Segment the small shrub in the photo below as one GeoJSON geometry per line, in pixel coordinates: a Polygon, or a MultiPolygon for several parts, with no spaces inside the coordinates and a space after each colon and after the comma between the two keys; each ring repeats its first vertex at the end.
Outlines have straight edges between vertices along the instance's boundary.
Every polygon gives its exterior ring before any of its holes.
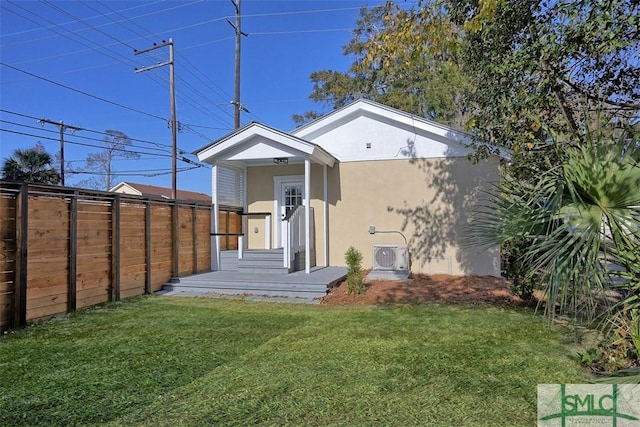
{"type": "Polygon", "coordinates": [[[345,256],[345,260],[348,268],[347,277],[347,294],[362,294],[366,290],[363,282],[362,261],[362,254],[355,248],[352,246],[347,249],[345,256]]]}
{"type": "Polygon", "coordinates": [[[525,259],[526,252],[531,243],[524,238],[518,238],[502,244],[501,253],[503,270],[503,274],[511,283],[511,290],[513,294],[518,296],[527,301],[531,300],[534,290],[534,276],[532,275],[531,267],[525,259]]]}

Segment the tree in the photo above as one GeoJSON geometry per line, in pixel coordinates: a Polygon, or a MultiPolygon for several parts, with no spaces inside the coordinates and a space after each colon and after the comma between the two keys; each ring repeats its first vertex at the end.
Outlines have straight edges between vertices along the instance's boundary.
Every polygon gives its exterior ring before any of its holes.
{"type": "Polygon", "coordinates": [[[38,142],[35,147],[27,149],[16,149],[11,157],[5,159],[2,168],[2,179],[22,181],[31,183],[54,184],[59,184],[61,180],[60,172],[52,166],[53,158],[47,153],[42,144],[38,142]]]}
{"type": "MultiPolygon", "coordinates": [[[[515,152],[516,160],[525,151],[522,166],[541,157],[527,155],[526,151],[549,148],[549,143],[581,145],[589,132],[612,132],[618,127],[633,124],[640,107],[639,63],[636,59],[640,53],[640,4],[634,0],[554,0],[546,2],[528,0],[500,1],[448,0],[452,21],[465,30],[459,56],[465,73],[471,81],[473,89],[466,94],[465,102],[471,107],[469,128],[480,141],[510,148],[515,152]]],[[[545,150],[542,155],[554,154],[553,150],[545,150]]]]}
{"type": "MultiPolygon", "coordinates": [[[[463,123],[465,111],[459,100],[466,87],[466,81],[458,65],[458,41],[457,28],[450,20],[444,8],[435,1],[426,2],[421,10],[403,9],[390,0],[384,5],[362,10],[353,38],[343,49],[343,54],[353,56],[355,60],[347,72],[324,70],[312,73],[310,78],[314,85],[310,99],[335,109],[361,97],[377,101],[395,108],[440,122],[458,127],[463,123]],[[416,25],[416,16],[420,16],[420,25],[416,25]]],[[[299,124],[319,116],[315,111],[293,116],[294,121],[299,124]]]]}
{"type": "Polygon", "coordinates": [[[106,130],[103,140],[108,147],[97,153],[92,153],[87,156],[85,165],[73,173],[88,173],[98,176],[78,182],[78,186],[108,191],[116,184],[117,176],[113,169],[113,162],[118,159],[136,159],[141,156],[137,153],[130,150],[131,142],[130,138],[123,132],[115,130],[106,130]]]}
{"type": "Polygon", "coordinates": [[[606,321],[600,324],[608,337],[614,328],[618,338],[606,344],[623,350],[612,359],[634,359],[638,363],[640,335],[640,192],[639,142],[640,76],[640,3],[634,0],[566,0],[536,1],[528,0],[500,1],[448,0],[451,19],[465,31],[459,57],[473,88],[464,99],[471,108],[468,128],[475,136],[479,148],[487,148],[486,142],[511,149],[513,156],[501,184],[491,196],[493,208],[480,214],[470,234],[476,239],[513,244],[521,251],[518,262],[525,280],[534,278],[547,296],[547,315],[601,316],[606,321]],[[602,295],[613,289],[622,296],[614,307],[603,307],[602,295]]]}

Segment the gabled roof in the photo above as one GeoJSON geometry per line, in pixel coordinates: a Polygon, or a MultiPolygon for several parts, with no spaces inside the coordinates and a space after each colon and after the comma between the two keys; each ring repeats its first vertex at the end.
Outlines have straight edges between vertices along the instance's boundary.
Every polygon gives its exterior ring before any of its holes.
{"type": "MultiPolygon", "coordinates": [[[[126,194],[132,194],[145,197],[161,197],[167,199],[171,199],[172,189],[163,187],[129,182],[121,182],[108,191],[126,194]]],[[[202,202],[210,204],[212,200],[211,196],[202,193],[184,190],[177,190],[176,195],[177,199],[187,201],[202,202]]]]}
{"type": "Polygon", "coordinates": [[[430,120],[425,119],[385,105],[366,99],[359,99],[291,131],[291,135],[310,140],[360,116],[366,116],[397,125],[404,125],[466,144],[472,142],[471,135],[430,120]]]}
{"type": "MultiPolygon", "coordinates": [[[[399,127],[406,128],[441,141],[452,141],[467,147],[473,142],[473,136],[467,133],[415,115],[366,99],[359,99],[331,112],[291,131],[291,135],[311,141],[359,117],[367,117],[399,127]]],[[[507,149],[496,147],[504,158],[511,156],[507,149]]]]}
{"type": "Polygon", "coordinates": [[[333,156],[317,145],[305,140],[265,125],[256,122],[252,122],[235,131],[193,152],[200,161],[211,163],[218,161],[253,161],[284,157],[289,158],[308,158],[313,162],[333,166],[336,160],[333,156]]]}

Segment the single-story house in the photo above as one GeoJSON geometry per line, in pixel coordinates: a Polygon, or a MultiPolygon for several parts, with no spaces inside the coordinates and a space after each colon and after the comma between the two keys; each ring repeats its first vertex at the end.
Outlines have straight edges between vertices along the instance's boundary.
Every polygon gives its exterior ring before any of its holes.
{"type": "MultiPolygon", "coordinates": [[[[109,190],[111,192],[135,195],[146,197],[158,197],[166,199],[171,199],[172,189],[170,188],[156,186],[129,182],[121,182],[109,190]]],[[[176,190],[176,198],[180,201],[194,202],[211,204],[212,200],[211,196],[203,193],[183,190],[176,190]]]]}
{"type": "MultiPolygon", "coordinates": [[[[465,275],[500,275],[499,248],[482,249],[464,246],[461,242],[473,209],[481,200],[481,190],[499,180],[500,157],[495,156],[476,162],[470,161],[469,135],[434,122],[362,98],[288,133],[256,122],[250,123],[194,152],[201,161],[212,165],[212,196],[215,211],[224,207],[236,207],[243,212],[243,233],[238,257],[253,250],[283,248],[283,265],[290,271],[301,269],[309,272],[313,266],[344,266],[346,250],[352,245],[363,254],[363,268],[381,267],[405,268],[407,244],[410,256],[411,271],[415,273],[465,275]]],[[[221,253],[214,237],[212,269],[220,268],[221,253]]],[[[213,221],[214,233],[218,231],[217,213],[213,221]]]]}

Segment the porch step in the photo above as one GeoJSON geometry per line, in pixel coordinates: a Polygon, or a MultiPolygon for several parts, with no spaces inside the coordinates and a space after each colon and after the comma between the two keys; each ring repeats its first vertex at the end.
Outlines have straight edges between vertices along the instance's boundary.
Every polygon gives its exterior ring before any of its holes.
{"type": "Polygon", "coordinates": [[[272,282],[249,281],[235,282],[228,281],[222,282],[202,284],[181,279],[178,283],[168,283],[163,286],[164,291],[172,292],[179,291],[183,293],[199,293],[203,291],[210,293],[229,295],[240,295],[245,294],[252,295],[275,296],[313,299],[326,296],[328,289],[327,285],[309,284],[283,284],[279,285],[272,282]]]}
{"type": "Polygon", "coordinates": [[[237,271],[243,273],[268,274],[282,275],[290,273],[289,270],[283,266],[284,258],[284,252],[282,248],[277,249],[263,250],[245,250],[243,253],[243,258],[238,261],[237,271]]]}
{"type": "Polygon", "coordinates": [[[164,284],[163,293],[173,295],[246,295],[272,297],[285,297],[317,302],[316,298],[326,296],[328,289],[344,278],[346,274],[346,268],[339,267],[315,268],[310,275],[299,272],[281,276],[271,275],[266,275],[262,272],[258,274],[250,274],[235,272],[220,271],[200,274],[181,278],[174,279],[169,283],[164,284]]]}
{"type": "Polygon", "coordinates": [[[238,250],[228,250],[226,251],[220,251],[220,264],[219,269],[222,271],[238,271],[238,250]]]}

